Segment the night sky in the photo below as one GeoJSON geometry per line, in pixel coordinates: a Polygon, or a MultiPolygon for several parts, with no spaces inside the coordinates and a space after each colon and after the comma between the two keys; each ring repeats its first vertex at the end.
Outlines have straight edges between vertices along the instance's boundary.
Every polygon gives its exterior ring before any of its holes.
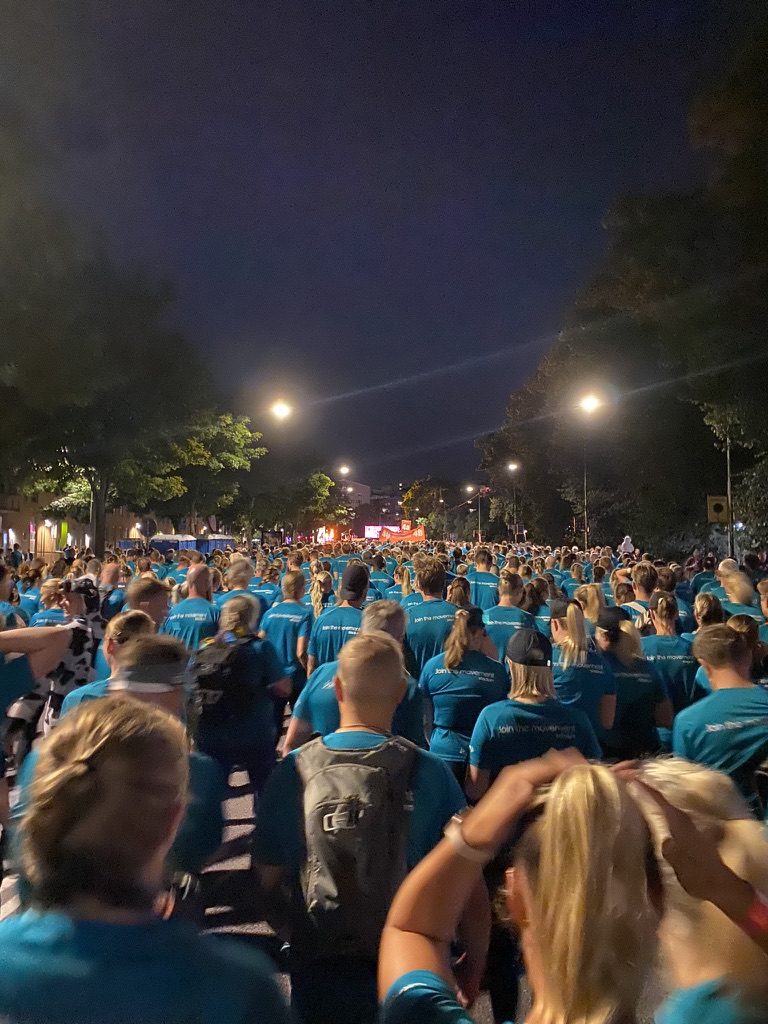
{"type": "Polygon", "coordinates": [[[723,58],[729,27],[715,0],[512,0],[449,1],[129,0],[93,6],[99,15],[62,33],[80,80],[76,102],[65,111],[26,111],[54,154],[47,177],[61,202],[96,222],[116,259],[142,265],[175,281],[178,297],[173,315],[271,444],[317,447],[330,468],[348,460],[357,479],[375,483],[431,473],[469,475],[479,460],[470,438],[500,425],[507,399],[551,344],[568,303],[591,276],[603,244],[600,222],[606,207],[622,192],[690,187],[703,173],[701,158],[687,146],[686,114],[692,95],[723,58]],[[276,427],[265,410],[279,396],[303,410],[288,426],[276,427]],[[366,393],[363,389],[415,373],[416,381],[366,393]]]}

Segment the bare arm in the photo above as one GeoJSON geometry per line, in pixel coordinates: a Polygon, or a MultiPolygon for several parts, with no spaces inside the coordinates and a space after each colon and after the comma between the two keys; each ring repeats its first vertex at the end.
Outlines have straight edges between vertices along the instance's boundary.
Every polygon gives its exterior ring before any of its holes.
{"type": "Polygon", "coordinates": [[[314,656],[308,655],[307,666],[307,676],[309,677],[315,670],[318,666],[317,660],[314,656]]]}
{"type": "Polygon", "coordinates": [[[297,641],[297,659],[306,671],[307,667],[307,653],[309,638],[307,637],[299,637],[297,641]]]}
{"type": "Polygon", "coordinates": [[[605,729],[611,729],[614,724],[617,700],[615,694],[604,694],[600,700],[599,711],[600,724],[605,729]]]}
{"type": "Polygon", "coordinates": [[[293,715],[290,720],[282,748],[283,757],[306,742],[311,738],[313,732],[311,724],[293,715]]]}
{"type": "Polygon", "coordinates": [[[26,627],[0,632],[0,654],[31,654],[45,650],[54,639],[64,643],[64,651],[71,641],[72,634],[70,627],[54,626],[47,627],[26,627]]]}
{"type": "Polygon", "coordinates": [[[484,796],[488,789],[490,784],[490,771],[469,764],[467,776],[465,783],[465,791],[468,798],[472,803],[476,803],[484,796]]]}

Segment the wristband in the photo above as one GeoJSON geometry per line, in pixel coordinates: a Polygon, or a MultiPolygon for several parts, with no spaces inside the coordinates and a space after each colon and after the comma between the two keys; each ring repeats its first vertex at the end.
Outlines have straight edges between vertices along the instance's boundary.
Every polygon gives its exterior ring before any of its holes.
{"type": "Polygon", "coordinates": [[[450,820],[444,831],[444,836],[451,844],[458,855],[469,861],[483,866],[489,863],[495,855],[495,851],[489,851],[473,847],[466,843],[462,834],[462,816],[454,815],[450,820]]]}
{"type": "Polygon", "coordinates": [[[763,895],[756,891],[754,900],[745,916],[740,923],[740,926],[745,933],[754,938],[765,935],[768,931],[768,899],[763,895]]]}

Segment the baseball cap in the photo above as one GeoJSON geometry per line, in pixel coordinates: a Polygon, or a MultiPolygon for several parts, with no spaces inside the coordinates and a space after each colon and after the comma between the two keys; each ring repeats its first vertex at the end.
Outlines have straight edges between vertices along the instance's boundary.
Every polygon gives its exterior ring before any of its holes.
{"type": "Polygon", "coordinates": [[[367,568],[361,564],[349,564],[344,570],[342,575],[339,596],[341,600],[355,600],[361,598],[369,581],[369,574],[367,568]]]}
{"type": "Polygon", "coordinates": [[[565,599],[553,599],[550,604],[550,615],[551,619],[562,619],[566,617],[569,604],[574,603],[565,599]]]}
{"type": "Polygon", "coordinates": [[[616,607],[606,607],[601,609],[598,616],[597,627],[617,637],[621,622],[630,620],[630,616],[621,606],[616,607]]]}
{"type": "Polygon", "coordinates": [[[506,650],[506,658],[513,662],[524,666],[535,667],[550,667],[552,660],[552,647],[550,641],[542,634],[535,629],[527,628],[520,628],[509,639],[506,650]]]}

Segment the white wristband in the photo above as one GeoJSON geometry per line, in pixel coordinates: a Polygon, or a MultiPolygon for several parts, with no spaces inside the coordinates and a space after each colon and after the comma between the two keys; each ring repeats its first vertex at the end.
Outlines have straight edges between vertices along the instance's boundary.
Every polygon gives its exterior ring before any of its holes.
{"type": "Polygon", "coordinates": [[[467,860],[477,864],[486,865],[493,859],[494,853],[472,847],[466,843],[462,834],[462,822],[460,818],[452,817],[444,831],[444,836],[451,844],[458,855],[467,860]]]}

